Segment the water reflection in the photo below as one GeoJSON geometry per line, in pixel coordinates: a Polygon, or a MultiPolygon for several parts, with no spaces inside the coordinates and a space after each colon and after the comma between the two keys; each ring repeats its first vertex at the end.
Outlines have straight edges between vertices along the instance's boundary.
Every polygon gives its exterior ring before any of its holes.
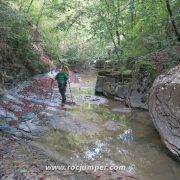
{"type": "Polygon", "coordinates": [[[125,170],[127,172],[134,174],[136,172],[136,168],[135,164],[130,164],[132,165],[127,166],[125,170]]]}
{"type": "Polygon", "coordinates": [[[123,134],[121,134],[116,138],[120,139],[129,144],[132,143],[134,138],[133,137],[132,129],[130,129],[126,130],[123,134]]]}
{"type": "Polygon", "coordinates": [[[106,148],[106,144],[101,142],[96,141],[96,146],[90,149],[87,149],[85,152],[85,156],[83,157],[89,160],[95,160],[96,157],[101,155],[105,150],[106,148]]]}
{"type": "MultiPolygon", "coordinates": [[[[92,88],[86,87],[82,87],[80,92],[75,85],[72,85],[72,90],[74,97],[74,99],[80,106],[75,106],[71,109],[68,109],[68,112],[72,117],[77,119],[77,123],[73,125],[74,120],[67,123],[69,128],[72,129],[76,127],[85,127],[81,125],[85,123],[86,125],[91,123],[101,130],[91,137],[88,132],[94,130],[94,126],[89,126],[84,130],[82,135],[77,137],[69,133],[56,132],[50,135],[50,138],[47,138],[41,142],[48,145],[47,146],[57,151],[61,154],[65,154],[67,159],[71,158],[73,164],[80,162],[92,165],[105,164],[117,166],[125,166],[124,171],[134,174],[134,173],[143,177],[148,177],[151,179],[179,179],[175,177],[180,177],[179,164],[178,164],[170,158],[167,155],[163,150],[164,148],[161,144],[158,136],[147,113],[139,111],[135,112],[131,112],[128,108],[122,107],[118,103],[112,102],[108,100],[104,101],[99,97],[94,96],[93,93],[92,88]],[[98,102],[104,102],[102,103],[96,103],[98,102]]],[[[60,112],[58,116],[61,116],[60,122],[62,123],[64,115],[60,112]]],[[[54,113],[53,109],[49,109],[54,113]]]]}

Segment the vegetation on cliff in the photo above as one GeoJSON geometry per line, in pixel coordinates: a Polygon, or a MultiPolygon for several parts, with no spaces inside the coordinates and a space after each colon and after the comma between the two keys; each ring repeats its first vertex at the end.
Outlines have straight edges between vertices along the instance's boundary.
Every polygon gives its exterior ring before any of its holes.
{"type": "Polygon", "coordinates": [[[46,66],[40,60],[40,55],[32,49],[33,38],[32,40],[33,27],[32,24],[28,21],[26,16],[18,11],[13,9],[5,3],[0,3],[0,18],[1,16],[0,25],[0,31],[1,35],[0,44],[1,51],[0,56],[0,75],[1,83],[8,87],[12,87],[12,85],[29,77],[38,73],[44,72],[46,70],[46,66]]]}

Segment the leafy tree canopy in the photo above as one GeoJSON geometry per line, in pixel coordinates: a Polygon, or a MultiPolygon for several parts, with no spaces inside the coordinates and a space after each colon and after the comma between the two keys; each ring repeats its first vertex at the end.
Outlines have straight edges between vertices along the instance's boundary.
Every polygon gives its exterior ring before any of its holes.
{"type": "Polygon", "coordinates": [[[179,31],[179,25],[180,15],[178,7],[180,7],[180,2],[177,0],[98,0],[14,0],[8,1],[4,0],[4,2],[9,3],[13,8],[17,9],[20,13],[24,14],[27,19],[42,36],[42,41],[46,50],[52,54],[53,58],[57,60],[60,59],[86,61],[102,58],[107,58],[111,60],[118,60],[121,62],[129,57],[132,57],[146,54],[159,49],[162,49],[172,44],[180,38],[179,31]]]}

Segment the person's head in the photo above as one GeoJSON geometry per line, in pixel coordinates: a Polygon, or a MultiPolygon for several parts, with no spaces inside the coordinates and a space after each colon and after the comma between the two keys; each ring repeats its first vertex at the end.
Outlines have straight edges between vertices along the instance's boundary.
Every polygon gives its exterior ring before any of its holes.
{"type": "Polygon", "coordinates": [[[69,72],[69,68],[68,67],[63,65],[61,68],[61,72],[67,73],[68,75],[69,72]]]}

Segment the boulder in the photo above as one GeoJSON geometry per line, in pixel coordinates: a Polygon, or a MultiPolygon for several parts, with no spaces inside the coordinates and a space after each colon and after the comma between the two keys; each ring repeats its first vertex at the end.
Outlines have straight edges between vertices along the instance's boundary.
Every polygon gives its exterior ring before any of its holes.
{"type": "Polygon", "coordinates": [[[98,75],[97,78],[95,90],[96,93],[100,93],[106,96],[111,96],[111,97],[113,96],[119,98],[126,99],[127,95],[128,97],[129,91],[129,86],[128,82],[127,84],[120,83],[122,82],[117,82],[117,78],[115,77],[108,76],[104,76],[98,75]]]}
{"type": "Polygon", "coordinates": [[[129,93],[129,89],[130,87],[128,83],[126,84],[118,83],[115,89],[115,96],[122,99],[126,99],[128,97],[129,93]]]}
{"type": "Polygon", "coordinates": [[[107,96],[115,96],[115,89],[117,85],[115,84],[117,83],[111,82],[105,82],[103,85],[103,94],[107,96]]]}
{"type": "Polygon", "coordinates": [[[114,84],[116,82],[116,78],[106,76],[102,76],[98,75],[97,78],[95,89],[96,93],[103,93],[103,91],[105,83],[110,82],[112,84],[114,84]]]}
{"type": "Polygon", "coordinates": [[[143,60],[139,60],[141,61],[136,62],[134,66],[134,75],[132,79],[129,100],[130,106],[134,108],[139,108],[148,109],[148,98],[150,89],[152,86],[154,80],[157,75],[157,72],[153,64],[150,63],[143,60]]]}
{"type": "Polygon", "coordinates": [[[135,76],[132,80],[130,90],[129,90],[130,92],[129,97],[128,101],[129,99],[129,105],[133,108],[137,108],[148,109],[148,104],[147,106],[148,101],[148,97],[149,91],[151,87],[149,85],[148,87],[149,80],[145,77],[144,76],[141,80],[139,77],[135,76]]]}
{"type": "Polygon", "coordinates": [[[169,150],[171,154],[175,157],[180,160],[180,64],[165,74],[158,76],[153,85],[150,92],[149,103],[149,111],[151,115],[154,124],[160,135],[163,142],[169,150]]]}
{"type": "Polygon", "coordinates": [[[133,108],[140,108],[145,109],[147,110],[148,108],[147,101],[146,97],[145,99],[146,94],[138,92],[136,89],[133,89],[131,92],[130,96],[129,97],[129,105],[133,108]]]}

